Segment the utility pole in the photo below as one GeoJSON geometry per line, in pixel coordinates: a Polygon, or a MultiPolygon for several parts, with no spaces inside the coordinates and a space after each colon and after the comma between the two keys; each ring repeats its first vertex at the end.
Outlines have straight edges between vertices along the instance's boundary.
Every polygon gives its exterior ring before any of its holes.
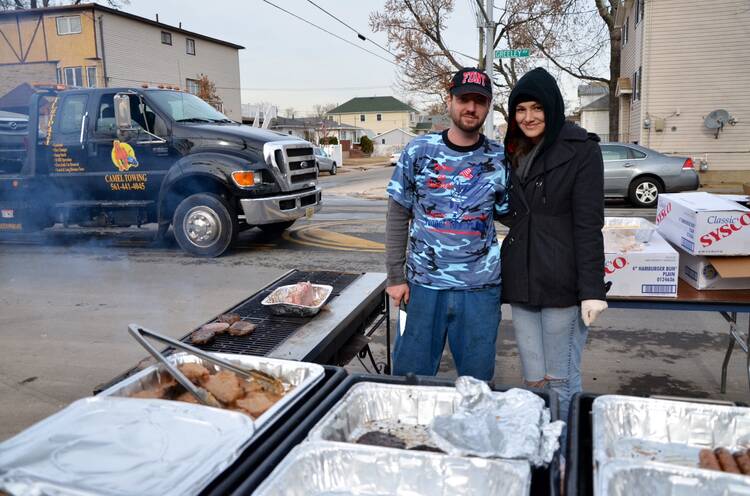
{"type": "MultiPolygon", "coordinates": [[[[490,86],[493,87],[493,77],[494,49],[495,25],[493,20],[494,12],[493,0],[485,0],[485,11],[486,15],[485,20],[485,70],[490,80],[490,86]]],[[[491,139],[494,139],[494,117],[493,102],[490,102],[489,112],[485,121],[484,130],[484,135],[491,139]]]]}

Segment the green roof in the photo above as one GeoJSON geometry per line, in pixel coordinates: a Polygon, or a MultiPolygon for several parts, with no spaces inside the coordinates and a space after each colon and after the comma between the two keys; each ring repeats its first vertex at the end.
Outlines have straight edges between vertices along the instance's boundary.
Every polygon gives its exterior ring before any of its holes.
{"type": "Polygon", "coordinates": [[[405,111],[412,112],[416,110],[410,106],[391,96],[383,96],[381,97],[356,97],[337,107],[328,112],[328,114],[358,113],[369,112],[384,112],[405,111]]]}
{"type": "Polygon", "coordinates": [[[414,129],[421,130],[429,130],[433,127],[431,122],[418,122],[414,127],[414,129]]]}

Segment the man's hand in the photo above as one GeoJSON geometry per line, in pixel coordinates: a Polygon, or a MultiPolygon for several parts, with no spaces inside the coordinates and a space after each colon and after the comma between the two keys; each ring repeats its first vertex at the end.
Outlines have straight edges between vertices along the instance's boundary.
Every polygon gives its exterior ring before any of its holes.
{"type": "Polygon", "coordinates": [[[404,283],[399,285],[388,286],[386,290],[387,294],[391,297],[397,307],[400,305],[401,300],[408,304],[409,298],[409,288],[408,284],[404,283]]]}

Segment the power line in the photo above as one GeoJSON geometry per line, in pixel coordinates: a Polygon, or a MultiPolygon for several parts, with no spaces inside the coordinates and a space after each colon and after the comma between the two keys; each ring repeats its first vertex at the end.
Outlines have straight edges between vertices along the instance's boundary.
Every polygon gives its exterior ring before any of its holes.
{"type": "MultiPolygon", "coordinates": [[[[290,92],[337,91],[360,90],[391,89],[391,85],[383,85],[379,86],[363,86],[341,87],[323,87],[313,88],[309,87],[301,88],[267,87],[234,87],[214,86],[218,89],[248,91],[286,91],[290,92]]],[[[159,85],[175,85],[183,87],[183,84],[160,81],[138,80],[125,78],[117,76],[108,76],[108,79],[113,80],[142,84],[159,85]]]]}
{"type": "Polygon", "coordinates": [[[331,17],[351,30],[363,41],[368,41],[378,47],[387,52],[395,58],[397,58],[396,54],[395,54],[388,49],[382,46],[371,39],[368,38],[363,35],[356,29],[351,26],[337,17],[311,0],[306,0],[311,4],[331,17]]]}
{"type": "Polygon", "coordinates": [[[380,55],[354,43],[328,30],[281,7],[275,4],[268,0],[261,0],[264,2],[312,26],[333,36],[342,41],[379,58],[383,60],[396,66],[398,66],[398,64],[380,55]]]}

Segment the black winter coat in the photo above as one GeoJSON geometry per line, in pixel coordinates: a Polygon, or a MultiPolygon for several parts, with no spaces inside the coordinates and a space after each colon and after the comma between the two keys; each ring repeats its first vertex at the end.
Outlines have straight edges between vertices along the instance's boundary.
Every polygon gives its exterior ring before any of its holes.
{"type": "Polygon", "coordinates": [[[544,307],[560,307],[573,306],[586,299],[605,300],[604,273],[604,253],[602,232],[604,212],[603,177],[603,163],[597,137],[572,123],[565,121],[555,140],[533,163],[524,182],[512,170],[509,194],[511,212],[510,231],[502,243],[502,302],[525,304],[544,307]]]}

